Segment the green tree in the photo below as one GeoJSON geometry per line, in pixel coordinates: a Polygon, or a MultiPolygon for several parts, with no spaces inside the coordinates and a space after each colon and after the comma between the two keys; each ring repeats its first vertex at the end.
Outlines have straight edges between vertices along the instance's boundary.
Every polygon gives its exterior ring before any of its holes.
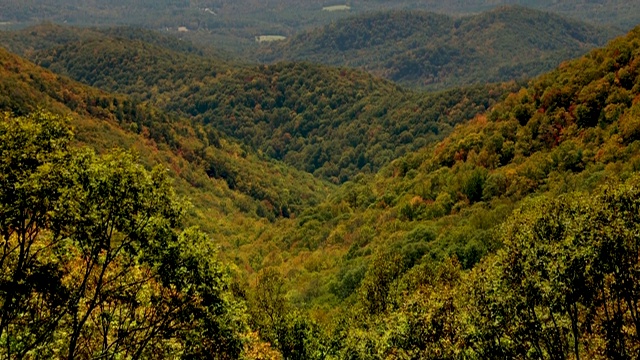
{"type": "Polygon", "coordinates": [[[487,262],[474,271],[469,301],[473,304],[471,315],[473,327],[480,330],[473,337],[476,348],[481,357],[496,358],[512,357],[552,359],[605,357],[621,359],[634,358],[640,349],[638,316],[640,297],[639,281],[640,267],[640,190],[637,178],[624,185],[603,188],[593,196],[574,194],[551,200],[547,199],[534,201],[508,222],[503,234],[504,249],[498,252],[496,259],[487,262]]]}
{"type": "Polygon", "coordinates": [[[371,263],[359,289],[360,301],[364,308],[366,314],[371,315],[375,315],[386,312],[393,303],[393,299],[394,291],[398,284],[396,280],[400,277],[405,269],[403,257],[397,252],[393,251],[389,252],[380,252],[375,255],[371,263]]]}
{"type": "Polygon", "coordinates": [[[253,292],[252,306],[250,310],[254,327],[260,330],[262,338],[270,343],[281,352],[284,360],[323,359],[327,350],[324,344],[324,337],[317,325],[292,306],[286,296],[285,282],[280,273],[275,268],[266,268],[259,273],[256,286],[253,292]]]}
{"type": "Polygon", "coordinates": [[[231,297],[224,268],[216,259],[210,242],[196,229],[179,230],[184,203],[175,196],[165,171],[157,169],[149,173],[129,154],[119,151],[99,157],[87,150],[70,148],[72,136],[63,119],[50,114],[38,112],[26,117],[3,116],[0,125],[0,233],[3,242],[0,257],[0,354],[4,357],[68,358],[115,357],[130,359],[162,357],[237,358],[242,348],[240,336],[244,329],[241,306],[231,297]]]}

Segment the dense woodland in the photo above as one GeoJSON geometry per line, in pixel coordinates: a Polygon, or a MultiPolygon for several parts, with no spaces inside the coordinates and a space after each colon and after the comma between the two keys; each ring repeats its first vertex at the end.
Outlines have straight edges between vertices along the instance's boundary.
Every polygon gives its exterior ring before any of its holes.
{"type": "MultiPolygon", "coordinates": [[[[188,117],[211,131],[218,131],[239,140],[262,154],[336,183],[341,183],[360,173],[373,173],[389,161],[441,138],[450,132],[455,124],[469,120],[493,104],[516,85],[481,85],[433,94],[424,94],[407,90],[359,71],[331,68],[303,63],[285,63],[269,66],[255,66],[233,67],[223,61],[120,37],[100,37],[70,41],[63,45],[50,47],[51,39],[47,36],[45,41],[36,41],[37,35],[20,48],[36,62],[52,70],[105,90],[128,94],[141,102],[146,102],[177,116],[188,117]]],[[[16,44],[16,37],[7,36],[6,44],[16,44]]],[[[33,30],[39,34],[49,34],[46,28],[33,30]]]]}
{"type": "Polygon", "coordinates": [[[640,23],[640,5],[637,1],[617,0],[586,1],[582,0],[475,0],[453,1],[425,0],[351,0],[347,1],[319,0],[314,1],[300,0],[237,0],[233,1],[217,0],[161,1],[140,0],[116,1],[92,0],[4,0],[0,5],[0,27],[22,27],[46,21],[86,26],[134,25],[170,33],[204,44],[212,44],[229,52],[251,58],[257,47],[254,36],[265,35],[280,35],[291,37],[303,30],[324,25],[349,16],[384,10],[422,10],[458,16],[478,13],[506,5],[518,5],[551,12],[574,19],[604,25],[614,26],[626,31],[640,23]],[[351,6],[348,11],[323,11],[324,6],[345,5],[351,6]],[[186,27],[190,32],[179,34],[178,27],[186,27]]]}
{"type": "Polygon", "coordinates": [[[222,59],[210,50],[140,29],[79,29],[47,25],[0,35],[0,42],[29,61],[0,48],[0,287],[0,358],[368,359],[635,359],[639,351],[640,165],[640,28],[530,81],[459,88],[433,94],[409,90],[361,71],[301,63],[252,66],[222,59]]]}
{"type": "Polygon", "coordinates": [[[135,41],[141,41],[148,44],[161,46],[176,52],[199,55],[223,61],[220,57],[225,55],[213,48],[198,46],[192,43],[164,33],[145,29],[138,26],[104,27],[74,27],[61,25],[50,22],[45,22],[16,31],[5,31],[1,33],[3,47],[12,52],[26,56],[44,50],[74,42],[107,39],[115,37],[135,41]]]}
{"type": "Polygon", "coordinates": [[[277,42],[260,50],[260,59],[269,63],[277,60],[302,61],[359,68],[401,84],[429,89],[441,89],[459,86],[530,78],[553,69],[566,59],[577,57],[620,34],[617,29],[599,27],[540,11],[519,7],[502,7],[497,9],[472,16],[458,18],[429,12],[405,11],[371,13],[343,19],[319,29],[315,29],[296,35],[286,42],[277,42]]]}

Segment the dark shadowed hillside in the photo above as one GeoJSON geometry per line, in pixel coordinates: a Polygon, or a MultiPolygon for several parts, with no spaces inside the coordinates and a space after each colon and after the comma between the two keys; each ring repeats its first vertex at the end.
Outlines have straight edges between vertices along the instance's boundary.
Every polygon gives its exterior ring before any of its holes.
{"type": "MultiPolygon", "coordinates": [[[[0,42],[34,61],[0,50],[0,359],[65,358],[261,360],[520,359],[567,360],[590,359],[635,359],[640,352],[640,27],[526,82],[475,85],[431,93],[413,91],[360,70],[301,62],[249,65],[221,59],[216,52],[167,36],[132,28],[83,29],[47,24],[0,35],[0,42]]],[[[358,17],[351,34],[339,32],[326,44],[365,54],[372,46],[381,53],[421,32],[435,41],[444,29],[452,29],[442,63],[471,54],[489,73],[505,49],[521,42],[508,61],[539,59],[545,51],[598,42],[598,35],[536,11],[510,8],[459,19],[423,12],[403,11],[358,17]],[[524,34],[525,19],[548,22],[537,34],[524,34]],[[368,29],[387,28],[385,37],[368,29]],[[484,46],[465,48],[472,40],[484,46]]],[[[133,19],[142,5],[175,14],[188,7],[237,7],[241,3],[192,1],[177,3],[117,0],[109,6],[99,1],[78,2],[53,14],[97,7],[107,19],[113,9],[128,9],[133,19]]],[[[596,3],[525,1],[531,5],[576,5],[576,11],[600,4],[607,12],[617,9],[615,0],[596,3]]],[[[489,6],[482,1],[421,2],[447,8],[489,6]]],[[[333,5],[314,2],[252,2],[279,7],[333,5]]],[[[24,2],[34,5],[61,4],[53,0],[24,2]]],[[[366,3],[374,8],[387,2],[371,0],[366,3]]]]}
{"type": "Polygon", "coordinates": [[[563,61],[582,55],[592,48],[599,46],[619,33],[615,30],[591,25],[548,13],[521,7],[503,7],[481,14],[457,19],[445,15],[416,11],[385,12],[362,15],[341,20],[333,24],[297,35],[283,43],[278,43],[264,49],[260,56],[263,61],[269,62],[278,60],[303,61],[358,68],[403,84],[432,89],[448,88],[455,86],[529,78],[552,69],[563,61]]]}
{"type": "Polygon", "coordinates": [[[52,23],[43,23],[38,25],[29,27],[16,31],[8,31],[0,32],[3,46],[12,52],[26,56],[36,51],[40,51],[72,42],[98,40],[113,37],[142,41],[146,43],[156,45],[179,52],[201,55],[205,55],[214,59],[219,55],[210,48],[198,47],[190,42],[171,35],[134,26],[93,28],[84,28],[59,25],[52,23]]]}
{"type": "Polygon", "coordinates": [[[416,10],[437,12],[456,16],[474,14],[491,10],[503,5],[519,5],[551,12],[590,23],[613,26],[626,30],[630,29],[640,22],[640,4],[636,1],[617,0],[595,1],[571,0],[556,1],[550,0],[475,0],[453,1],[421,0],[360,0],[342,1],[270,0],[248,0],[228,1],[222,0],[158,1],[136,0],[127,1],[31,0],[6,0],[0,3],[0,29],[33,25],[43,21],[82,26],[101,26],[132,25],[167,32],[236,54],[252,55],[257,47],[255,37],[261,35],[275,35],[291,37],[302,31],[315,27],[326,25],[333,21],[374,11],[403,10],[416,10]],[[348,10],[329,11],[324,9],[336,5],[346,5],[350,6],[348,10]]]}

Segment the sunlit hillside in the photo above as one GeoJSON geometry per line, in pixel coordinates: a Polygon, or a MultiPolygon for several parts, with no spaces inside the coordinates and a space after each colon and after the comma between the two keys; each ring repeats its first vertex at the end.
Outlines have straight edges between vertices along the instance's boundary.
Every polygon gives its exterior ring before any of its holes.
{"type": "MultiPolygon", "coordinates": [[[[444,3],[401,1],[402,10],[355,15],[365,8],[381,10],[389,1],[334,3],[287,1],[244,2],[42,1],[0,3],[1,21],[31,21],[39,16],[79,24],[78,11],[84,11],[86,23],[110,26],[85,28],[48,23],[0,33],[0,259],[0,359],[210,359],[214,360],[527,359],[636,359],[640,347],[640,26],[606,43],[618,31],[520,7],[501,8],[473,16],[456,18],[410,9],[430,5],[447,12],[475,12],[498,4],[479,0],[444,3]],[[213,22],[197,22],[198,16],[216,17],[235,9],[237,17],[227,19],[227,35],[241,36],[280,20],[262,6],[276,6],[291,23],[281,29],[296,29],[341,17],[347,19],[269,47],[329,58],[335,53],[316,53],[319,47],[337,46],[343,54],[360,55],[368,64],[332,63],[337,66],[291,61],[264,65],[230,55],[216,46],[148,29],[190,19],[181,34],[211,29],[213,22]],[[431,65],[434,92],[405,87],[391,80],[420,83],[431,65]],[[400,78],[382,79],[400,68],[409,69],[400,78]],[[326,12],[326,18],[305,17],[312,11],[326,12]],[[244,19],[243,32],[234,33],[237,19],[244,19]],[[387,69],[385,55],[399,60],[387,69]],[[401,67],[412,55],[415,67],[401,67]]],[[[573,13],[592,20],[593,3],[527,1],[526,5],[573,13]]],[[[602,2],[602,22],[633,18],[634,3],[602,2]]],[[[251,35],[273,40],[277,33],[251,35]]]]}

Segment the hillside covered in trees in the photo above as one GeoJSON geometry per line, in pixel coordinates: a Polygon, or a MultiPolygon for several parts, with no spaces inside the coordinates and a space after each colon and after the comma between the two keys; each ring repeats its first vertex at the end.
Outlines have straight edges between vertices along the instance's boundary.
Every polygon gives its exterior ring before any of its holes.
{"type": "Polygon", "coordinates": [[[457,16],[479,13],[507,5],[519,5],[550,12],[571,18],[596,24],[615,26],[625,31],[629,30],[640,22],[640,5],[635,1],[617,0],[595,1],[571,0],[556,1],[552,0],[474,0],[452,1],[420,0],[360,0],[338,1],[274,0],[201,0],[179,1],[119,0],[106,2],[98,0],[83,1],[79,0],[5,0],[0,5],[0,28],[18,28],[44,22],[89,26],[135,25],[171,33],[204,44],[211,44],[228,52],[246,55],[252,54],[258,46],[254,37],[262,35],[277,35],[291,37],[304,30],[325,25],[337,20],[374,11],[403,10],[421,10],[457,16]],[[348,10],[338,11],[327,11],[322,9],[337,5],[348,6],[348,10]],[[187,32],[178,32],[181,27],[187,32]]]}
{"type": "Polygon", "coordinates": [[[0,56],[3,66],[0,70],[0,110],[22,116],[41,109],[71,118],[76,142],[89,146],[101,153],[115,147],[128,149],[136,153],[139,159],[149,169],[156,165],[161,165],[170,170],[178,192],[191,198],[194,205],[188,218],[189,224],[197,224],[208,231],[225,233],[230,242],[241,241],[247,234],[247,230],[256,231],[261,221],[297,213],[311,204],[318,203],[326,197],[332,185],[254,153],[242,144],[228,139],[214,130],[197,124],[187,119],[171,115],[156,108],[123,95],[113,95],[54,74],[0,49],[0,56]]]}
{"type": "Polygon", "coordinates": [[[241,312],[242,304],[232,296],[225,266],[218,260],[214,246],[199,230],[180,228],[186,205],[171,190],[166,172],[160,167],[149,173],[129,155],[119,150],[98,157],[93,151],[71,147],[73,139],[65,121],[56,115],[36,112],[24,117],[3,116],[0,126],[0,147],[2,154],[0,188],[2,239],[0,283],[0,315],[2,344],[0,353],[3,358],[53,358],[84,359],[98,356],[136,359],[162,357],[188,357],[205,358],[213,353],[218,358],[237,358],[242,351],[246,324],[241,312]]]}
{"type": "Polygon", "coordinates": [[[595,26],[544,12],[510,5],[472,16],[458,18],[429,12],[411,11],[397,11],[373,13],[346,18],[321,28],[298,34],[285,42],[278,42],[263,49],[259,56],[262,61],[304,61],[363,69],[375,75],[406,85],[431,89],[451,88],[457,86],[531,78],[556,67],[563,61],[582,55],[591,49],[602,45],[618,34],[619,30],[595,26]]]}
{"type": "MultiPolygon", "coordinates": [[[[638,267],[637,206],[638,139],[636,135],[640,89],[640,28],[625,37],[536,79],[472,121],[458,126],[445,140],[394,161],[370,179],[362,178],[344,184],[328,201],[293,220],[283,220],[275,231],[263,233],[260,240],[244,247],[249,265],[259,270],[257,290],[274,289],[275,278],[290,282],[288,290],[280,290],[282,300],[305,309],[321,323],[328,322],[328,337],[336,358],[366,359],[407,358],[600,358],[634,357],[638,345],[635,341],[633,279],[629,275],[638,267]]],[[[280,320],[266,323],[275,330],[288,324],[285,310],[280,320]]]]}
{"type": "MultiPolygon", "coordinates": [[[[341,183],[358,173],[372,173],[395,158],[442,138],[458,123],[467,121],[493,104],[513,85],[481,85],[433,94],[427,94],[410,91],[362,72],[300,63],[285,63],[268,66],[231,66],[226,62],[117,36],[70,41],[63,45],[48,47],[47,32],[37,31],[31,44],[25,53],[38,63],[56,72],[108,91],[128,94],[139,101],[144,101],[177,116],[190,118],[194,122],[238,140],[267,156],[336,183],[341,183]]],[[[15,44],[15,36],[7,34],[6,44],[15,44]]]]}
{"type": "Polygon", "coordinates": [[[47,69],[0,49],[0,222],[0,357],[32,358],[333,359],[634,359],[640,348],[638,333],[640,246],[640,27],[604,46],[528,82],[460,88],[438,93],[415,92],[359,71],[297,62],[257,66],[232,64],[170,41],[166,44],[134,29],[106,30],[61,31],[49,36],[36,30],[23,45],[5,33],[2,40],[47,69]]]}

